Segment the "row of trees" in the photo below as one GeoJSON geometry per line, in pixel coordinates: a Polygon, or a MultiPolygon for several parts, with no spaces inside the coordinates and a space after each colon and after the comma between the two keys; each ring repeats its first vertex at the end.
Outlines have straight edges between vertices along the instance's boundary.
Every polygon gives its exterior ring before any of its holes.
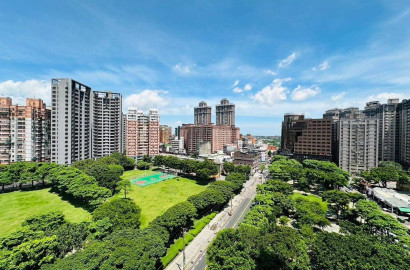
{"type": "MultiPolygon", "coordinates": [[[[341,191],[331,189],[328,181],[321,175],[324,170],[336,173],[331,167],[327,168],[326,164],[308,163],[300,166],[295,162],[279,158],[274,163],[275,180],[268,180],[266,184],[258,186],[254,205],[246,215],[238,229],[229,229],[221,231],[207,251],[208,269],[385,269],[407,269],[410,262],[408,237],[406,229],[394,218],[383,213],[377,205],[364,199],[363,195],[356,193],[348,194],[341,191]],[[320,197],[293,195],[293,186],[287,183],[290,179],[294,180],[292,174],[298,174],[297,167],[302,171],[309,168],[309,174],[319,175],[320,182],[312,185],[319,185],[325,190],[320,197]],[[338,221],[344,234],[328,233],[320,230],[331,223],[326,217],[328,209],[338,214],[338,221]],[[351,203],[355,206],[351,209],[348,207],[351,203]],[[362,219],[365,223],[361,223],[358,219],[362,219]],[[281,165],[275,165],[277,161],[281,165]]],[[[303,171],[299,179],[305,177],[303,171]]]]}
{"type": "Polygon", "coordinates": [[[154,157],[153,162],[154,166],[164,166],[165,168],[169,168],[173,169],[178,170],[182,173],[186,174],[190,174],[194,173],[199,181],[208,181],[211,176],[218,174],[218,168],[211,160],[200,161],[189,159],[180,159],[174,156],[165,156],[159,155],[154,157]]]}
{"type": "Polygon", "coordinates": [[[297,161],[293,159],[287,159],[287,157],[281,156],[275,156],[273,164],[269,166],[270,175],[272,179],[279,179],[284,181],[288,181],[292,180],[294,184],[298,189],[305,190],[329,190],[338,188],[347,185],[349,180],[349,173],[340,169],[336,164],[326,161],[306,160],[301,164],[297,161]]]}
{"type": "Polygon", "coordinates": [[[366,171],[362,172],[361,176],[368,182],[375,184],[380,184],[384,187],[386,187],[388,181],[392,182],[396,182],[400,184],[410,184],[410,171],[405,171],[400,163],[393,162],[389,161],[385,161],[380,163],[378,167],[370,169],[370,171],[366,171]]]}

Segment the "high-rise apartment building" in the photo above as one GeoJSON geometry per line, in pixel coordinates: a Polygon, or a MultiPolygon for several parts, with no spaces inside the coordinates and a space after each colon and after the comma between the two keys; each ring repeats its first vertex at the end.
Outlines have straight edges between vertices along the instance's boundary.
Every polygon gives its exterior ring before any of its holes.
{"type": "Polygon", "coordinates": [[[157,109],[151,109],[148,115],[144,115],[142,111],[137,110],[137,108],[132,107],[128,110],[126,127],[127,129],[126,140],[127,156],[138,159],[145,155],[155,156],[159,154],[159,115],[157,109]]]}
{"type": "Polygon", "coordinates": [[[223,150],[223,146],[229,144],[236,144],[239,139],[239,128],[225,125],[201,125],[183,124],[181,128],[181,135],[185,140],[185,148],[188,153],[193,153],[197,151],[199,146],[203,143],[209,142],[211,145],[211,152],[214,153],[218,151],[223,150]]]}
{"type": "Polygon", "coordinates": [[[122,140],[121,153],[122,153],[126,152],[126,145],[127,127],[127,121],[126,114],[122,113],[121,113],[122,131],[122,140]]]}
{"type": "Polygon", "coordinates": [[[26,99],[26,106],[12,105],[12,98],[0,98],[0,164],[8,164],[20,161],[30,161],[45,162],[50,161],[50,112],[44,103],[41,99],[26,99]]]}
{"type": "Polygon", "coordinates": [[[378,166],[378,150],[379,120],[374,118],[357,118],[355,119],[341,119],[339,125],[339,136],[340,140],[339,145],[339,167],[344,170],[348,171],[351,173],[358,174],[363,171],[367,171],[378,166]]]}
{"type": "Polygon", "coordinates": [[[52,79],[52,103],[51,126],[51,161],[61,164],[71,164],[76,161],[92,158],[91,123],[92,112],[91,109],[91,88],[74,80],[73,79],[52,79]]]}
{"type": "Polygon", "coordinates": [[[199,107],[194,107],[194,124],[183,124],[180,130],[180,137],[183,137],[185,141],[185,148],[189,154],[199,151],[200,146],[210,145],[207,149],[212,153],[222,150],[225,145],[232,144],[236,145],[240,135],[239,128],[235,127],[235,105],[230,103],[227,99],[222,99],[220,104],[215,107],[217,112],[216,119],[217,125],[211,124],[211,108],[203,101],[199,102],[199,107]]]}
{"type": "Polygon", "coordinates": [[[398,147],[399,151],[399,162],[403,164],[404,166],[409,167],[410,165],[410,99],[405,99],[399,104],[397,109],[398,113],[399,141],[398,147]]]}
{"type": "Polygon", "coordinates": [[[123,128],[122,121],[122,95],[119,93],[114,93],[106,91],[93,91],[92,94],[92,158],[97,159],[109,155],[115,152],[121,152],[123,147],[122,142],[123,144],[122,138],[123,134],[122,129],[123,128]]]}
{"type": "Polygon", "coordinates": [[[371,118],[375,118],[379,119],[379,151],[378,155],[379,161],[399,161],[400,157],[399,150],[399,120],[397,108],[399,104],[399,99],[388,99],[387,104],[381,104],[377,101],[368,102],[364,110],[366,117],[371,118]]]}
{"type": "Polygon", "coordinates": [[[216,105],[216,125],[222,125],[235,126],[235,105],[231,103],[225,98],[223,99],[222,99],[219,105],[216,105]]]}
{"type": "Polygon", "coordinates": [[[194,124],[197,125],[210,125],[212,121],[211,118],[211,107],[207,106],[207,104],[203,101],[202,100],[199,104],[199,106],[194,108],[194,124]]]}
{"type": "Polygon", "coordinates": [[[159,130],[159,138],[160,143],[169,144],[170,144],[173,139],[172,132],[172,128],[166,125],[160,125],[159,130]]]}

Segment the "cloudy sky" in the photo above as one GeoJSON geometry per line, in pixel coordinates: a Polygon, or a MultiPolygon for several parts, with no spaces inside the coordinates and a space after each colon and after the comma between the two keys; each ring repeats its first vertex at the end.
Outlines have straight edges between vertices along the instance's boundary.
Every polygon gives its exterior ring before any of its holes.
{"type": "Polygon", "coordinates": [[[366,101],[375,100],[386,101],[388,97],[410,98],[410,4],[408,0],[325,0],[219,1],[205,0],[176,1],[74,0],[68,1],[0,0],[0,95],[13,97],[16,103],[23,103],[26,97],[39,97],[50,103],[50,78],[73,78],[97,90],[109,90],[123,93],[125,113],[129,105],[145,110],[155,106],[160,110],[162,124],[176,125],[193,122],[193,108],[202,100],[213,106],[225,97],[236,104],[237,124],[243,133],[259,135],[279,135],[283,114],[289,112],[305,113],[309,117],[320,117],[325,110],[336,107],[364,106],[366,101]]]}

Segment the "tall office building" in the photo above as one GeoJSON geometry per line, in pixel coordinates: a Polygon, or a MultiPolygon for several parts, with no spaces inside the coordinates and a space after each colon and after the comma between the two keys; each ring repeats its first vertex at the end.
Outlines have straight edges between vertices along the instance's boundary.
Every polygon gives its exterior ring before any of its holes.
{"type": "Polygon", "coordinates": [[[211,107],[207,106],[207,104],[203,101],[202,100],[199,104],[199,106],[194,108],[194,124],[197,125],[210,125],[211,123],[211,107]]]}
{"type": "Polygon", "coordinates": [[[332,123],[330,119],[305,119],[303,114],[285,114],[283,123],[282,124],[282,139],[281,143],[283,146],[283,153],[291,155],[300,162],[306,159],[327,160],[332,160],[332,123]]]}
{"type": "Polygon", "coordinates": [[[61,164],[71,164],[76,161],[92,158],[91,125],[91,119],[92,115],[91,106],[91,88],[85,85],[71,79],[64,78],[62,79],[52,79],[52,103],[51,126],[51,161],[61,164]]]}
{"type": "Polygon", "coordinates": [[[398,111],[399,141],[398,147],[399,151],[399,162],[405,166],[410,168],[410,99],[405,99],[399,104],[397,109],[398,111]]]}
{"type": "Polygon", "coordinates": [[[29,161],[46,162],[50,161],[50,110],[47,109],[44,103],[41,99],[26,99],[26,106],[12,105],[12,98],[0,98],[0,164],[8,164],[20,161],[29,161]]]}
{"type": "Polygon", "coordinates": [[[109,155],[115,152],[121,152],[123,147],[122,142],[122,95],[119,93],[114,93],[106,91],[93,91],[92,94],[92,158],[97,159],[109,155]]]}
{"type": "Polygon", "coordinates": [[[143,112],[138,110],[134,107],[130,107],[126,116],[127,117],[126,130],[127,128],[126,140],[127,156],[138,159],[146,155],[154,156],[159,154],[159,115],[157,109],[151,109],[148,115],[144,115],[143,112]]]}
{"type": "Polygon", "coordinates": [[[294,145],[297,138],[297,137],[301,135],[301,131],[302,131],[305,125],[305,121],[304,114],[294,114],[288,113],[284,115],[284,121],[282,122],[281,143],[281,148],[282,152],[289,153],[291,153],[294,149],[294,145]]]}
{"type": "Polygon", "coordinates": [[[339,128],[339,167],[344,170],[348,171],[351,173],[358,174],[363,171],[367,171],[374,167],[378,167],[378,150],[379,120],[374,118],[363,118],[346,118],[340,119],[339,128]]]}
{"type": "Polygon", "coordinates": [[[222,99],[219,105],[216,105],[216,125],[222,125],[235,126],[235,105],[230,103],[229,102],[226,98],[222,99]]]}

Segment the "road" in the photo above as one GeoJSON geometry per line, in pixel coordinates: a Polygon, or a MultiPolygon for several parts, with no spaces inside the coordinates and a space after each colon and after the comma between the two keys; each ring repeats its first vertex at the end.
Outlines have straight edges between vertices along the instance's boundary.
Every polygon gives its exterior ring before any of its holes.
{"type": "MultiPolygon", "coordinates": [[[[252,201],[253,201],[253,198],[247,197],[239,207],[237,211],[233,214],[232,219],[229,220],[223,228],[236,228],[241,221],[242,221],[246,213],[250,210],[252,201]]],[[[206,269],[206,252],[204,252],[198,261],[194,266],[192,269],[195,270],[202,270],[206,269]]],[[[255,196],[255,193],[252,195],[255,196]]]]}
{"type": "MultiPolygon", "coordinates": [[[[245,215],[249,210],[256,193],[256,185],[262,183],[259,176],[261,175],[257,174],[250,178],[250,180],[245,183],[243,191],[232,199],[232,215],[228,215],[231,209],[229,205],[210,222],[209,226],[205,227],[185,249],[185,270],[189,269],[202,270],[206,268],[206,250],[209,245],[216,236],[219,231],[226,228],[236,228],[243,219],[245,215]]],[[[166,268],[166,270],[177,270],[182,269],[183,261],[183,256],[181,252],[166,268]]]]}

